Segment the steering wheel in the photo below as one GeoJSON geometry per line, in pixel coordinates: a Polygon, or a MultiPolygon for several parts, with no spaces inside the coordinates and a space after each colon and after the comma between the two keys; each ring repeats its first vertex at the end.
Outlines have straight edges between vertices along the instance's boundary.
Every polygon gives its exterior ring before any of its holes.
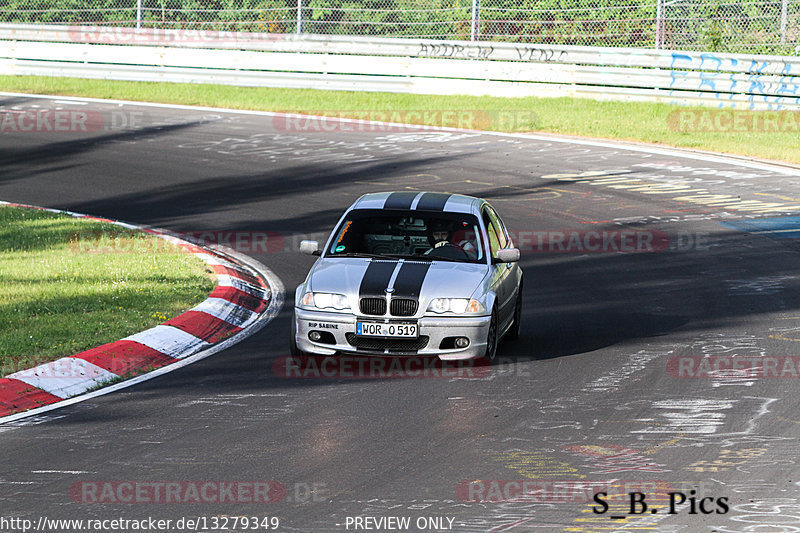
{"type": "Polygon", "coordinates": [[[423,253],[426,255],[430,255],[436,257],[441,257],[447,259],[469,259],[469,255],[460,247],[448,242],[448,243],[430,249],[423,253]]]}

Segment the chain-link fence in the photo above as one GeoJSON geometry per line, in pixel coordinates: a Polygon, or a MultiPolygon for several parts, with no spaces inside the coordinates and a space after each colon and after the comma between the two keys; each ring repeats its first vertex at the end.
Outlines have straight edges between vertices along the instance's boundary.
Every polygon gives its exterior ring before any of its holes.
{"type": "Polygon", "coordinates": [[[194,0],[0,0],[0,22],[44,24],[94,24],[189,30],[194,29],[246,31],[274,33],[303,33],[418,38],[502,41],[556,44],[633,47],[782,54],[794,54],[800,32],[800,0],[576,0],[194,0]]]}

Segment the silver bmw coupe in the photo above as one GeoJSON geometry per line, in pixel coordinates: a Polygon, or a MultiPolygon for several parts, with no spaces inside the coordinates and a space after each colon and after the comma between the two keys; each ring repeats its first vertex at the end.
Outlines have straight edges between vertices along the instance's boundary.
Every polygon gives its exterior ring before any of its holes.
{"type": "Polygon", "coordinates": [[[518,264],[520,253],[514,246],[503,222],[490,204],[484,200],[464,195],[430,192],[388,192],[363,195],[346,210],[321,250],[317,241],[302,241],[300,247],[302,252],[319,256],[305,280],[296,290],[290,347],[293,354],[437,355],[442,361],[483,357],[494,360],[500,338],[518,338],[521,325],[522,293],[522,271],[518,264]]]}

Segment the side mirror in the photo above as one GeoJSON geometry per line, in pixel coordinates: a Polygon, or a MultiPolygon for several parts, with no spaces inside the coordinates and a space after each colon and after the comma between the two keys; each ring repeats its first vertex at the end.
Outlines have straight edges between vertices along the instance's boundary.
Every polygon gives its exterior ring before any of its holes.
{"type": "Polygon", "coordinates": [[[499,263],[513,263],[519,261],[520,257],[520,252],[518,248],[506,248],[498,250],[496,257],[494,262],[499,263]]]}
{"type": "Polygon", "coordinates": [[[319,249],[319,243],[316,241],[306,240],[301,241],[299,249],[301,253],[312,255],[321,255],[321,251],[319,249]]]}

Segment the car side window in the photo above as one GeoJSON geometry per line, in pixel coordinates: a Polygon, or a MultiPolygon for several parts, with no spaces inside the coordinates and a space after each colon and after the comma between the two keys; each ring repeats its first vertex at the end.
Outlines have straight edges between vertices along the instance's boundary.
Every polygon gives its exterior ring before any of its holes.
{"type": "Polygon", "coordinates": [[[485,227],[486,225],[487,235],[489,240],[489,244],[492,257],[495,257],[499,249],[501,248],[497,230],[486,210],[484,210],[482,216],[485,227]]]}
{"type": "Polygon", "coordinates": [[[486,210],[490,219],[495,227],[497,235],[501,248],[506,248],[511,246],[510,241],[508,234],[504,225],[497,214],[492,207],[488,206],[487,205],[486,210]]]}

